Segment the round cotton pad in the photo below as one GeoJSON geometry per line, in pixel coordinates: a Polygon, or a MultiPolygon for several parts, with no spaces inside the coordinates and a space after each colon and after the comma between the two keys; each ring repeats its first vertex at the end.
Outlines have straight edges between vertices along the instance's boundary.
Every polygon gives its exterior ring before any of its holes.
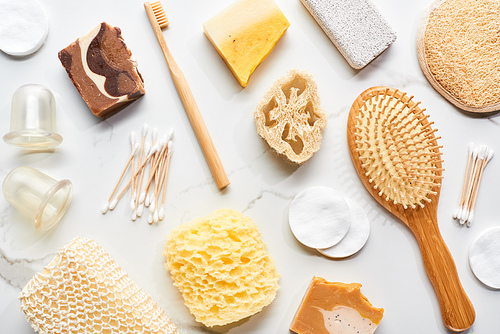
{"type": "Polygon", "coordinates": [[[331,188],[318,186],[306,189],[299,193],[292,202],[289,212],[289,224],[292,232],[299,242],[311,248],[328,248],[334,246],[345,236],[349,229],[351,220],[349,207],[344,197],[331,188]]]}
{"type": "Polygon", "coordinates": [[[328,257],[335,258],[344,258],[352,255],[359,251],[365,244],[370,234],[370,223],[368,217],[363,208],[351,199],[346,198],[346,200],[350,210],[351,220],[351,224],[349,230],[344,238],[337,244],[332,247],[325,249],[317,249],[320,253],[328,257]]]}
{"type": "Polygon", "coordinates": [[[469,251],[469,264],[474,275],[484,284],[495,289],[500,289],[500,227],[493,227],[482,233],[472,244],[469,251]]]}
{"type": "Polygon", "coordinates": [[[0,50],[10,55],[17,56],[25,56],[34,53],[42,46],[46,39],[48,32],[48,19],[42,6],[37,0],[0,0],[0,50]]]}

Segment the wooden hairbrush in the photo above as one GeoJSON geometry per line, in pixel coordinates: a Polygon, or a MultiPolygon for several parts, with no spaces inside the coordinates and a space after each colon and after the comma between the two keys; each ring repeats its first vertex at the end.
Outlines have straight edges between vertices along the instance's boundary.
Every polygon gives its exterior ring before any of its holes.
{"type": "Polygon", "coordinates": [[[440,233],[437,221],[437,210],[442,174],[441,146],[438,146],[436,137],[427,116],[419,106],[420,102],[413,102],[412,97],[396,89],[387,87],[372,87],[360,94],[354,102],[350,110],[347,127],[347,139],[351,157],[355,168],[364,186],[379,203],[408,226],[416,238],[421,252],[425,269],[437,295],[443,320],[446,327],[453,331],[464,331],[473,324],[475,317],[474,309],[460,282],[454,261],[440,233]]]}

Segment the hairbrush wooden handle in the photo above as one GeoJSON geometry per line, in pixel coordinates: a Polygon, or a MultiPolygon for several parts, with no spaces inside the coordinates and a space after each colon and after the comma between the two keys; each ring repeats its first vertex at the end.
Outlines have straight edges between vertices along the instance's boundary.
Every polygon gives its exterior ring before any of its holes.
{"type": "Polygon", "coordinates": [[[431,209],[417,210],[414,215],[408,218],[408,225],[412,231],[416,238],[420,248],[425,269],[436,293],[440,306],[443,321],[446,327],[453,331],[460,332],[469,328],[473,323],[475,319],[475,311],[472,304],[461,285],[455,264],[451,254],[444,241],[439,231],[436,215],[431,209]]]}
{"type": "Polygon", "coordinates": [[[186,79],[183,73],[178,66],[168,48],[161,29],[157,22],[150,3],[146,2],[144,6],[152,27],[159,43],[168,66],[173,81],[177,91],[201,148],[217,185],[219,189],[223,189],[230,183],[214,145],[197,105],[186,79]]]}

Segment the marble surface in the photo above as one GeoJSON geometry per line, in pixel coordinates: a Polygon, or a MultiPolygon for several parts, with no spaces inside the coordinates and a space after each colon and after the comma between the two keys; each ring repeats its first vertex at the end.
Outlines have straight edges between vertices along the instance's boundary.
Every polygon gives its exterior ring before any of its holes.
{"type": "Polygon", "coordinates": [[[442,139],[445,172],[438,211],[441,232],[454,258],[462,283],[477,311],[476,322],[467,333],[491,333],[497,331],[496,317],[500,306],[500,292],[486,288],[475,278],[468,265],[468,248],[475,237],[489,227],[498,225],[498,158],[494,157],[484,174],[476,208],[476,219],[470,228],[461,227],[451,218],[459,199],[466,163],[467,145],[472,142],[485,144],[500,152],[500,120],[497,116],[477,117],[461,112],[436,93],[425,79],[418,65],[415,43],[419,18],[428,1],[372,0],[398,33],[398,39],[388,50],[361,71],[353,71],[298,0],[276,0],[292,25],[269,56],[254,72],[247,87],[242,89],[203,33],[201,24],[232,1],[162,1],[171,26],[164,32],[167,43],[187,78],[231,182],[223,192],[217,189],[174,87],[141,1],[54,1],[42,0],[50,22],[50,32],[45,45],[35,55],[15,59],[0,52],[0,134],[9,133],[10,101],[15,90],[26,82],[48,86],[56,95],[58,131],[65,141],[52,152],[28,153],[0,142],[0,180],[13,168],[24,165],[35,167],[59,179],[68,178],[74,183],[73,203],[60,224],[47,233],[36,232],[32,223],[13,208],[0,195],[0,333],[33,333],[19,308],[18,293],[35,273],[43,268],[61,247],[77,236],[91,237],[102,245],[137,284],[147,291],[185,333],[287,333],[289,325],[311,278],[315,275],[334,281],[363,283],[362,291],[374,305],[385,309],[385,315],[376,333],[448,333],[442,322],[437,299],[425,272],[416,241],[408,229],[373,200],[358,179],[350,159],[346,142],[346,121],[349,108],[356,96],[368,87],[382,85],[395,87],[414,95],[428,111],[442,139]],[[172,228],[221,208],[237,209],[255,220],[281,275],[279,292],[274,302],[260,313],[231,325],[208,329],[197,323],[189,313],[164,267],[162,251],[165,238],[172,228]],[[143,98],[108,119],[100,119],[92,115],[69,80],[57,57],[57,52],[102,21],[119,26],[128,45],[136,58],[145,81],[147,93],[143,98]],[[272,82],[292,68],[308,70],[316,76],[323,106],[329,116],[322,147],[308,162],[299,167],[290,165],[276,155],[256,133],[252,115],[254,108],[272,82]],[[318,185],[331,187],[361,204],[369,215],[372,229],[368,242],[357,255],[343,260],[330,260],[300,245],[289,230],[287,219],[290,202],[301,189],[318,185]],[[175,128],[175,152],[172,158],[167,193],[166,216],[160,223],[150,226],[144,216],[133,223],[126,201],[104,216],[100,210],[109,195],[129,153],[129,136],[132,130],[140,134],[143,124],[158,128],[160,134],[175,128]]]}

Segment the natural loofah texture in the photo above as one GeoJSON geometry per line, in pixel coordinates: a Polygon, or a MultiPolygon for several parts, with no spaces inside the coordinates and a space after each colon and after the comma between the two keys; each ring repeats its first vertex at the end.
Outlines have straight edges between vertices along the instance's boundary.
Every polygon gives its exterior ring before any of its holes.
{"type": "Polygon", "coordinates": [[[267,141],[269,145],[279,153],[284,155],[292,162],[300,164],[309,159],[321,146],[322,132],[327,123],[327,117],[320,104],[316,83],[311,75],[305,71],[291,70],[288,74],[274,82],[273,86],[267,91],[264,97],[258,105],[254,113],[257,130],[261,137],[267,141]]]}
{"type": "Polygon", "coordinates": [[[396,89],[381,87],[365,97],[356,116],[356,149],[362,162],[362,166],[374,189],[380,190],[378,195],[395,204],[400,204],[405,208],[418,206],[423,207],[425,202],[430,202],[429,194],[437,194],[433,187],[439,187],[441,179],[441,154],[439,150],[442,146],[436,146],[435,130],[430,127],[434,123],[427,120],[428,116],[423,113],[425,109],[418,108],[420,103],[412,100],[413,96],[408,96],[396,89]]]}
{"type": "Polygon", "coordinates": [[[236,211],[223,209],[187,224],[182,225],[174,229],[167,239],[164,255],[166,256],[166,266],[183,297],[186,305],[197,320],[207,326],[225,325],[255,314],[274,300],[277,291],[279,275],[256,226],[251,219],[236,211]]]}
{"type": "Polygon", "coordinates": [[[500,13],[500,3],[496,0],[449,0],[445,1],[435,1],[424,27],[420,34],[419,40],[422,45],[424,53],[422,59],[425,63],[422,67],[432,85],[434,79],[438,84],[443,89],[459,102],[449,101],[464,109],[471,111],[477,111],[479,107],[493,106],[486,111],[500,110],[500,39],[499,35],[500,13]]]}
{"type": "Polygon", "coordinates": [[[40,333],[151,333],[179,334],[176,327],[164,313],[145,292],[140,289],[102,248],[91,239],[76,238],[58,252],[56,257],[24,287],[20,295],[21,307],[34,330],[40,333]]]}

